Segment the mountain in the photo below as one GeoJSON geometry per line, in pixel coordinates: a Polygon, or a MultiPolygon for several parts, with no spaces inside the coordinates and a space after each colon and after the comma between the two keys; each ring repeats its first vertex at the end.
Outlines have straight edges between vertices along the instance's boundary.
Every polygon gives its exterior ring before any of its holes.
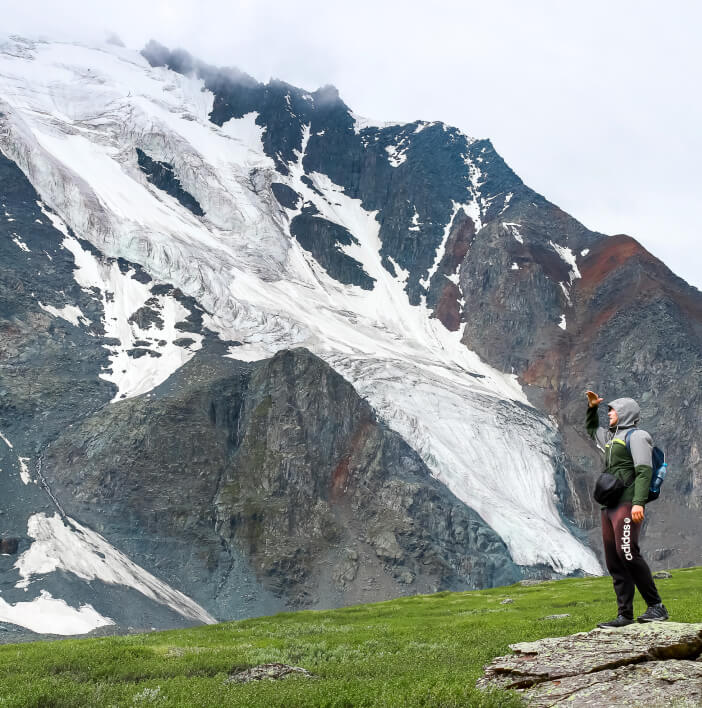
{"type": "Polygon", "coordinates": [[[523,184],[487,140],[474,139],[442,123],[376,124],[353,114],[332,86],[309,92],[276,80],[263,85],[236,69],[218,69],[151,42],[140,55],[113,44],[90,46],[14,38],[0,52],[0,263],[0,465],[3,489],[2,542],[6,543],[0,619],[21,625],[28,601],[62,603],[67,614],[94,612],[93,625],[156,626],[248,616],[291,606],[327,607],[442,588],[474,588],[510,582],[524,575],[601,573],[587,484],[596,467],[582,431],[584,388],[639,397],[646,423],[666,441],[674,472],[657,509],[683,508],[655,531],[660,556],[682,565],[695,559],[700,497],[700,293],[676,277],[632,239],[593,233],[523,184]]]}

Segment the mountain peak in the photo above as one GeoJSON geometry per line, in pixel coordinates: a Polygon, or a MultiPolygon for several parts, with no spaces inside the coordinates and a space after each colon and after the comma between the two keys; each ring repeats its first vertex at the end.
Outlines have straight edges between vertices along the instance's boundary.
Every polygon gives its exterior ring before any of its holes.
{"type": "Polygon", "coordinates": [[[315,91],[313,94],[315,101],[318,105],[342,103],[338,89],[334,86],[330,84],[326,84],[315,91]]]}

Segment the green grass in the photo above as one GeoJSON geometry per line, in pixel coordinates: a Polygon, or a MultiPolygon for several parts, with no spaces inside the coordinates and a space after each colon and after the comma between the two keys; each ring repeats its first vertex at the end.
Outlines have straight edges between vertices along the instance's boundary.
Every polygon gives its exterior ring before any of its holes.
{"type": "MultiPolygon", "coordinates": [[[[330,611],[288,613],[265,618],[149,634],[0,646],[0,707],[107,706],[263,706],[267,708],[317,706],[340,708],[363,706],[410,707],[493,706],[503,708],[521,705],[518,696],[508,693],[484,694],[473,688],[484,664],[507,651],[510,643],[588,630],[617,611],[610,578],[566,579],[531,587],[512,586],[465,593],[440,593],[330,611]],[[224,681],[233,669],[278,661],[307,668],[316,678],[291,677],[281,681],[265,681],[244,685],[225,685],[224,681]],[[545,615],[568,613],[572,616],[562,620],[541,620],[545,615]],[[508,596],[515,601],[511,604],[499,603],[508,596]]],[[[657,583],[673,620],[702,623],[702,567],[672,571],[674,577],[657,583]]],[[[637,613],[645,609],[638,597],[637,613]]]]}

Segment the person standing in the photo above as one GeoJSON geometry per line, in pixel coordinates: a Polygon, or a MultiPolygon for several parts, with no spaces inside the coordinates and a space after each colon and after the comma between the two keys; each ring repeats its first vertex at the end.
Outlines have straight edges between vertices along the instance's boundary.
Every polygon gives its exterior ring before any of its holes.
{"type": "Polygon", "coordinates": [[[635,588],[639,590],[648,607],[645,613],[636,619],[640,622],[664,621],[668,619],[668,612],[662,602],[648,565],[640,553],[639,540],[652,474],[652,438],[646,431],[637,428],[640,416],[640,407],[632,398],[619,398],[608,404],[609,429],[599,426],[598,408],[603,399],[592,391],[587,391],[588,405],[586,421],[586,430],[605,454],[605,470],[626,484],[616,505],[601,508],[602,535],[607,569],[612,577],[618,605],[618,614],[615,619],[597,625],[602,628],[617,628],[633,623],[633,603],[635,588]],[[629,432],[628,448],[626,437],[629,432]]]}

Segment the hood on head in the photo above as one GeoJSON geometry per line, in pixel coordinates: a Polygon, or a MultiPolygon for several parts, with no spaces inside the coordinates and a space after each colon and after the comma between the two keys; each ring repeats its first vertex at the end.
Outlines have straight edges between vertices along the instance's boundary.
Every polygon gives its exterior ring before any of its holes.
{"type": "Polygon", "coordinates": [[[619,417],[616,425],[620,428],[634,427],[638,424],[640,416],[640,408],[638,404],[634,399],[628,398],[619,398],[608,404],[608,408],[614,409],[619,417]]]}

